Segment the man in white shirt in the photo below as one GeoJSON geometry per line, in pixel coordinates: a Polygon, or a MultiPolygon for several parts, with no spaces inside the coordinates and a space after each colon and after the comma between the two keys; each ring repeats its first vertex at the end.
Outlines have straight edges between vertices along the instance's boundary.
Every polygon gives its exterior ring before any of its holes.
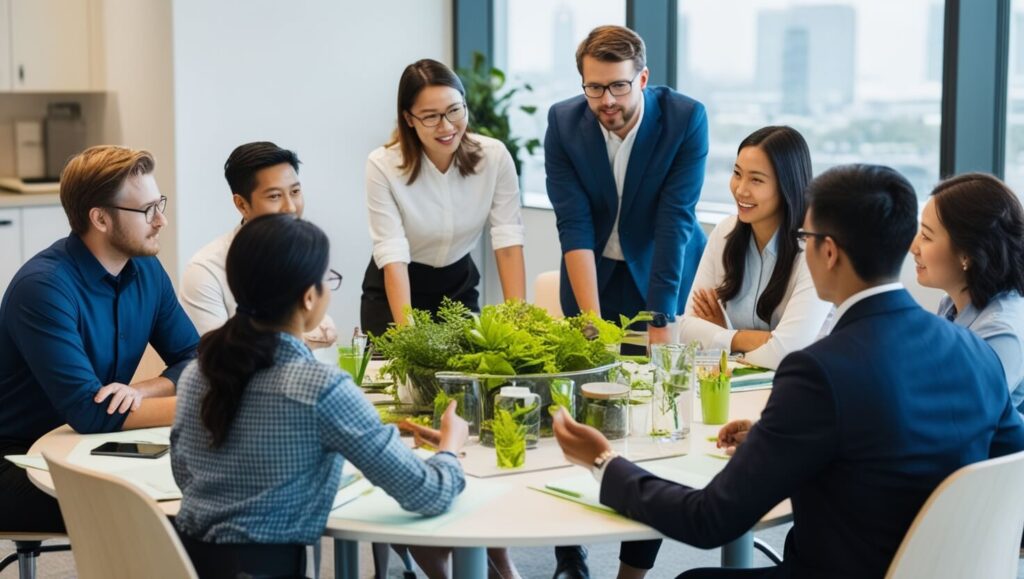
{"type": "MultiPolygon", "coordinates": [[[[288,213],[301,218],[304,206],[304,199],[298,175],[299,159],[293,151],[283,149],[270,142],[253,142],[236,147],[225,164],[225,177],[232,192],[233,203],[242,217],[242,222],[198,251],[187,264],[181,282],[180,298],[181,304],[201,335],[219,327],[236,312],[237,305],[227,283],[225,265],[228,250],[237,232],[248,221],[265,214],[288,213]]],[[[336,337],[333,321],[326,315],[321,326],[303,338],[311,348],[327,347],[335,343],[336,337]]]]}

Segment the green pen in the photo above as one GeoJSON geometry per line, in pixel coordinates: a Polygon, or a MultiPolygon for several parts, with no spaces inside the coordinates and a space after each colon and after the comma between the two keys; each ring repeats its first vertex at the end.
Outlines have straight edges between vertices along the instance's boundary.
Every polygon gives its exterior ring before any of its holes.
{"type": "Polygon", "coordinates": [[[716,442],[718,441],[718,437],[716,436],[710,436],[706,438],[707,441],[712,442],[716,442]]]}
{"type": "Polygon", "coordinates": [[[576,498],[582,498],[582,494],[571,490],[558,488],[550,485],[544,485],[547,489],[564,495],[576,498]]]}

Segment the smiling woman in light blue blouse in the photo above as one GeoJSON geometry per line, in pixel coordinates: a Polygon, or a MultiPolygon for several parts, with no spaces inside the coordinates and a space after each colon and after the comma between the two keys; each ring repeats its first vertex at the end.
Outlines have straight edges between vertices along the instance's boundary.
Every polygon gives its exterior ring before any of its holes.
{"type": "Polygon", "coordinates": [[[177,386],[178,406],[171,438],[171,459],[174,476],[184,496],[175,523],[200,576],[234,576],[242,572],[257,576],[304,575],[305,546],[319,541],[339,484],[343,462],[348,459],[374,484],[392,496],[406,510],[431,515],[445,512],[464,487],[464,474],[455,455],[468,435],[467,427],[451,406],[442,421],[439,452],[424,462],[401,441],[396,427],[382,424],[378,414],[348,375],[335,367],[317,363],[301,335],[320,324],[333,290],[340,286],[341,276],[328,268],[329,243],[325,234],[313,224],[282,213],[256,218],[240,229],[226,256],[227,282],[237,302],[237,312],[222,327],[205,334],[200,343],[198,361],[188,365],[177,386]]]}
{"type": "Polygon", "coordinates": [[[938,313],[960,326],[970,329],[992,347],[1002,363],[1012,402],[1020,413],[1024,408],[1024,211],[1016,195],[996,177],[978,173],[970,173],[951,178],[937,185],[923,210],[920,229],[910,249],[916,265],[917,280],[922,286],[941,289],[947,294],[940,303],[938,313]]]}
{"type": "Polygon", "coordinates": [[[788,126],[769,126],[755,131],[740,144],[730,184],[737,206],[737,215],[721,221],[712,232],[699,264],[680,329],[681,341],[697,340],[705,347],[744,353],[748,362],[774,370],[786,354],[809,345],[818,335],[832,306],[818,298],[795,234],[805,215],[804,192],[812,177],[810,153],[802,135],[788,126]]]}

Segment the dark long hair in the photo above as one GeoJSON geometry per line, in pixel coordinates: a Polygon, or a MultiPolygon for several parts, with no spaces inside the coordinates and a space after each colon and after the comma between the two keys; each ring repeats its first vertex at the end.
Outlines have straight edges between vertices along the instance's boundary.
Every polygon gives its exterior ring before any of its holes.
{"type": "MultiPolygon", "coordinates": [[[[767,126],[756,131],[744,139],[738,147],[738,153],[747,147],[759,147],[767,156],[775,173],[778,191],[781,201],[782,220],[777,235],[777,261],[767,286],[758,301],[756,311],[759,318],[769,324],[773,312],[784,297],[792,271],[792,267],[800,252],[794,233],[803,222],[805,210],[805,191],[812,178],[811,159],[807,143],[799,132],[789,126],[767,126]]],[[[717,289],[718,296],[723,303],[735,298],[741,288],[745,266],[745,258],[752,232],[751,225],[737,220],[735,228],[728,234],[723,256],[725,274],[722,284],[717,289]]]]}
{"type": "Polygon", "coordinates": [[[278,344],[277,328],[289,318],[300,304],[304,294],[312,286],[323,292],[322,281],[328,265],[329,243],[327,236],[316,225],[287,214],[272,214],[259,217],[244,225],[233,240],[226,258],[226,273],[228,284],[238,304],[237,311],[223,326],[204,335],[199,344],[198,364],[209,385],[201,405],[201,421],[211,434],[213,447],[221,446],[226,440],[248,383],[255,373],[272,365],[278,344]]]}
{"type": "Polygon", "coordinates": [[[1012,290],[1024,295],[1024,211],[1016,195],[1001,181],[993,176],[979,173],[968,173],[941,182],[932,192],[938,218],[948,232],[954,249],[967,255],[968,267],[966,273],[967,289],[972,303],[979,309],[986,307],[991,299],[999,293],[1012,290]]]}
{"type": "MultiPolygon", "coordinates": [[[[386,146],[391,146],[398,142],[402,156],[402,163],[398,168],[408,173],[409,177],[407,184],[411,185],[417,178],[420,172],[422,163],[423,147],[414,127],[409,126],[405,119],[405,113],[410,112],[420,92],[425,88],[431,86],[445,86],[457,90],[465,100],[466,93],[463,84],[457,75],[445,65],[432,59],[422,59],[407,66],[400,79],[397,102],[397,126],[391,140],[386,146]]],[[[470,138],[468,128],[455,153],[455,163],[462,177],[475,174],[477,165],[482,158],[481,145],[475,140],[470,138]]]]}

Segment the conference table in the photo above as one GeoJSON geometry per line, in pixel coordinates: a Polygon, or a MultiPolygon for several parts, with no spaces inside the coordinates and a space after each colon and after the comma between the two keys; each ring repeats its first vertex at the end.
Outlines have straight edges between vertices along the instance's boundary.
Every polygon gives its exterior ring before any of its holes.
{"type": "MultiPolygon", "coordinates": [[[[460,500],[464,503],[459,512],[441,516],[435,520],[424,517],[415,520],[398,517],[383,520],[340,518],[346,507],[331,513],[324,534],[335,539],[335,577],[348,579],[358,577],[358,542],[368,542],[453,547],[453,576],[457,579],[487,577],[486,547],[532,547],[629,541],[662,538],[653,528],[618,515],[535,490],[553,479],[590,475],[582,467],[565,467],[480,478],[467,475],[467,487],[460,500]]],[[[789,501],[784,501],[767,513],[751,531],[721,548],[722,566],[741,568],[753,566],[753,531],[793,520],[789,501]]],[[[64,459],[84,438],[65,425],[43,436],[30,448],[29,455],[49,454],[64,459]]],[[[730,419],[759,417],[771,390],[764,389],[732,393],[730,419]]],[[[721,454],[708,438],[715,435],[720,427],[695,422],[689,436],[688,456],[698,457],[721,454]]],[[[44,492],[55,495],[52,479],[45,470],[28,469],[29,479],[44,492]]],[[[687,457],[675,457],[639,462],[641,466],[671,465],[687,457]]],[[[158,503],[169,517],[177,514],[181,501],[171,500],[158,503]]],[[[472,447],[466,452],[494,452],[483,447],[472,447]]],[[[727,460],[716,455],[712,460],[724,467],[727,460]]],[[[553,439],[541,442],[553,446],[553,439]]]]}

